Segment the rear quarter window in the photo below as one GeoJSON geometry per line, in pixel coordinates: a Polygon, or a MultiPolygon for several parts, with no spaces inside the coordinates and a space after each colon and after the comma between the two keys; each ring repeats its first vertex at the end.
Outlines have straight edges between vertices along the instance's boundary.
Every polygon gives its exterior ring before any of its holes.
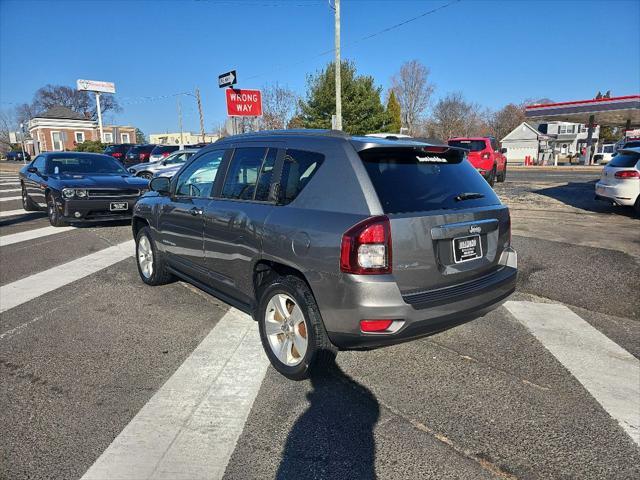
{"type": "Polygon", "coordinates": [[[435,153],[426,152],[419,148],[375,148],[359,153],[385,213],[389,214],[450,209],[463,209],[501,204],[498,197],[488,184],[469,162],[464,161],[464,152],[451,149],[445,152],[435,153]]]}
{"type": "Polygon", "coordinates": [[[286,150],[280,183],[280,191],[279,204],[284,205],[290,203],[295,199],[308,183],[318,170],[324,161],[324,155],[315,152],[291,149],[286,150]]]}
{"type": "Polygon", "coordinates": [[[640,159],[640,154],[628,153],[619,153],[607,164],[611,167],[623,168],[627,168],[634,167],[640,159]]]}

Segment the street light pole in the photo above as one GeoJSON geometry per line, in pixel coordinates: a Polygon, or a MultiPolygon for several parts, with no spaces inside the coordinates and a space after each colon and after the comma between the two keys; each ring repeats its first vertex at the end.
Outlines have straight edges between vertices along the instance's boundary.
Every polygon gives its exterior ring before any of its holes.
{"type": "Polygon", "coordinates": [[[340,0],[334,0],[335,20],[335,84],[336,106],[336,117],[335,128],[338,130],[342,130],[342,114],[341,91],[341,71],[340,48],[340,0]]]}
{"type": "Polygon", "coordinates": [[[180,135],[180,149],[184,149],[183,132],[182,114],[180,97],[178,94],[177,99],[177,106],[178,116],[180,135]]]}
{"type": "Polygon", "coordinates": [[[26,160],[24,144],[24,136],[25,138],[24,129],[24,124],[22,123],[20,123],[21,143],[22,156],[23,160],[23,164],[26,164],[26,160]]]}

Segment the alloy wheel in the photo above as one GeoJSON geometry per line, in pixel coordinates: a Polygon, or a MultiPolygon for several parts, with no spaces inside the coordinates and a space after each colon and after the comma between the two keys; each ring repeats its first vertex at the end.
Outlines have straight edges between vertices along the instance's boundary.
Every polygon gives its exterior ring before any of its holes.
{"type": "Polygon", "coordinates": [[[150,242],[148,238],[144,235],[139,239],[138,250],[138,261],[140,268],[140,270],[145,278],[150,278],[153,274],[153,254],[150,242]]]}
{"type": "Polygon", "coordinates": [[[272,351],[281,363],[288,366],[296,366],[301,362],[305,355],[308,345],[308,332],[304,314],[293,298],[286,294],[277,293],[268,302],[265,313],[265,332],[272,351]]]}

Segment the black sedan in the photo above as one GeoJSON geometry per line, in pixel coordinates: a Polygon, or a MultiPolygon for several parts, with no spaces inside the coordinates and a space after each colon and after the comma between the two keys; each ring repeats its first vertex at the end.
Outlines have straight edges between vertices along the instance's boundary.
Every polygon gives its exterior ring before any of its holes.
{"type": "Polygon", "coordinates": [[[129,219],[137,199],[148,190],[148,180],[133,176],[116,160],[112,156],[101,154],[73,152],[53,152],[40,154],[29,164],[20,171],[23,208],[28,211],[47,210],[50,222],[54,226],[61,226],[71,222],[86,222],[129,219]]]}

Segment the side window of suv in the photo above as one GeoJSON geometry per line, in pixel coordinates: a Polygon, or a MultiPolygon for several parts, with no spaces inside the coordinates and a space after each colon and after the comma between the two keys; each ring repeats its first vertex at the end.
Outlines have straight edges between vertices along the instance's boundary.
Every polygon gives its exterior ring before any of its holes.
{"type": "Polygon", "coordinates": [[[261,147],[236,148],[226,176],[221,196],[229,199],[248,200],[267,201],[272,180],[272,174],[278,149],[261,147]]]}
{"type": "Polygon", "coordinates": [[[211,197],[212,192],[217,173],[225,152],[224,150],[216,150],[205,154],[196,160],[183,171],[177,180],[175,192],[177,196],[199,197],[202,198],[211,197]]]}
{"type": "Polygon", "coordinates": [[[279,204],[285,205],[293,201],[307,184],[318,169],[324,160],[324,155],[314,152],[288,149],[286,152],[282,171],[279,204]]]}

